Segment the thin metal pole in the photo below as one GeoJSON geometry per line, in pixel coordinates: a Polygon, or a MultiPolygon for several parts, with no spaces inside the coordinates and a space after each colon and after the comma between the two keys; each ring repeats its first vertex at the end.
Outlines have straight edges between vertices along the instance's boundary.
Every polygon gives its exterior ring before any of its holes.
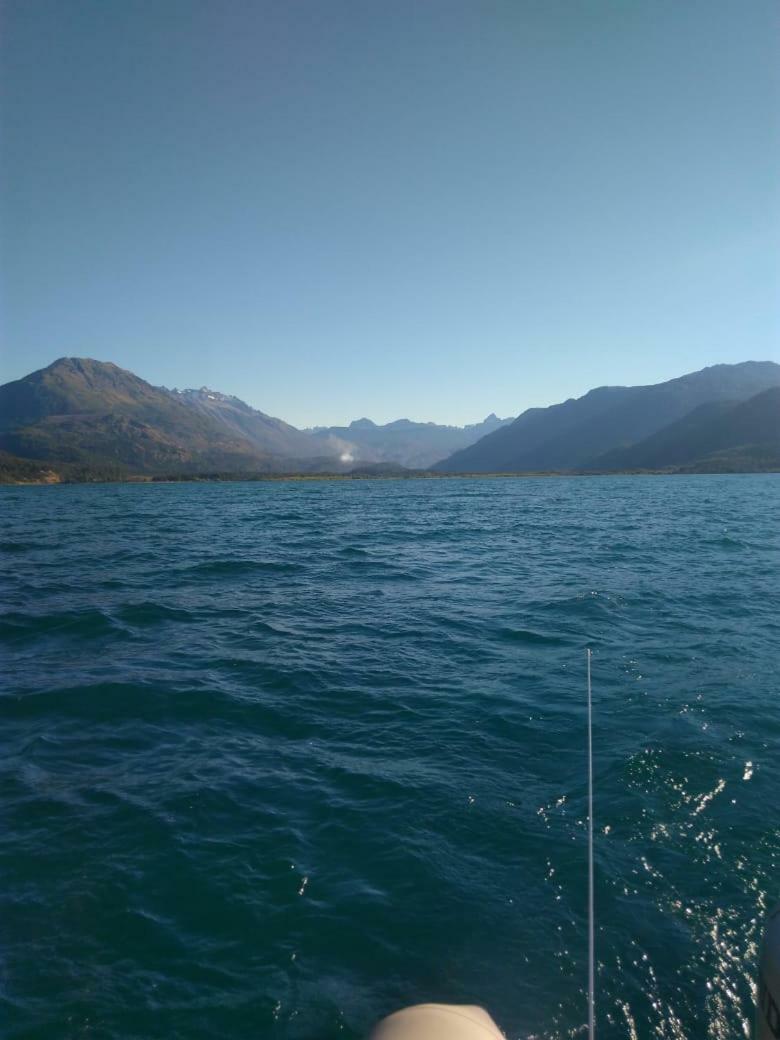
{"type": "Polygon", "coordinates": [[[588,718],[588,892],[588,935],[589,943],[588,958],[589,962],[588,1007],[589,1036],[591,1040],[595,1040],[595,946],[594,923],[594,874],[593,831],[593,769],[592,746],[592,705],[591,666],[592,650],[587,648],[587,696],[588,718]]]}

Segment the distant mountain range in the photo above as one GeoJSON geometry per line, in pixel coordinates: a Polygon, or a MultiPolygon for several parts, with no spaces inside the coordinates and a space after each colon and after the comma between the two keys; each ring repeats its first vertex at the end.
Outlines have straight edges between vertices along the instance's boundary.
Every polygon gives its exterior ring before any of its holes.
{"type": "Polygon", "coordinates": [[[402,419],[383,425],[378,425],[366,418],[356,420],[346,427],[315,428],[307,432],[314,442],[320,445],[322,454],[332,454],[348,462],[355,460],[368,463],[394,463],[417,469],[427,469],[439,460],[474,443],[487,434],[511,422],[511,418],[501,419],[492,414],[481,422],[461,427],[423,423],[402,419]]]}
{"type": "MultiPolygon", "coordinates": [[[[663,441],[654,441],[646,451],[639,446],[671,424],[677,424],[701,406],[735,405],[780,385],[780,364],[750,361],[733,365],[718,365],[659,384],[633,387],[600,387],[582,396],[547,408],[530,408],[511,423],[433,466],[437,472],[561,472],[647,468],[665,469],[684,464],[690,466],[715,451],[769,444],[780,448],[768,427],[758,422],[754,428],[746,421],[728,428],[736,442],[716,444],[717,437],[709,440],[702,434],[698,448],[682,462],[683,447],[671,448],[672,440],[685,439],[685,427],[670,431],[669,452],[661,450],[663,441]],[[744,437],[766,437],[770,440],[744,441],[744,437]]],[[[763,410],[765,404],[756,397],[756,403],[746,409],[763,410]]]]}
{"type": "Polygon", "coordinates": [[[490,415],[481,423],[461,428],[401,420],[381,426],[363,418],[348,425],[303,431],[255,409],[238,399],[209,389],[173,390],[154,386],[115,365],[89,359],[63,358],[42,370],[0,387],[0,480],[118,479],[167,475],[350,472],[360,475],[401,475],[412,468],[436,473],[533,472],[607,472],[641,470],[780,470],[780,365],[764,362],[718,365],[659,384],[635,387],[603,387],[555,406],[529,409],[513,420],[490,415]]]}

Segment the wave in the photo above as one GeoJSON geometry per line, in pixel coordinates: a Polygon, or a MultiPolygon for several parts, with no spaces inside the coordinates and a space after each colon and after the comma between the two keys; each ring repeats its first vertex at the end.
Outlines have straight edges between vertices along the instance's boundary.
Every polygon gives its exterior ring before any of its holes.
{"type": "Polygon", "coordinates": [[[34,550],[51,548],[48,542],[38,541],[6,540],[0,542],[0,551],[11,554],[18,553],[23,553],[34,550]]]}
{"type": "Polygon", "coordinates": [[[153,601],[145,601],[143,602],[123,605],[117,610],[116,615],[121,621],[133,626],[152,626],[162,622],[181,623],[195,622],[197,616],[193,611],[158,603],[153,601]]]}
{"type": "Polygon", "coordinates": [[[551,633],[545,633],[525,628],[516,628],[505,626],[496,629],[495,635],[500,640],[531,645],[539,645],[562,646],[568,642],[564,637],[551,633]]]}
{"type": "Polygon", "coordinates": [[[10,550],[4,572],[0,732],[3,772],[4,1009],[15,1016],[8,1035],[193,1036],[358,1038],[385,1008],[434,996],[485,1003],[510,1036],[568,1037],[582,1027],[586,975],[585,645],[593,646],[599,1009],[604,1034],[673,1037],[746,1035],[758,925],[776,885],[775,779],[780,730],[776,478],[660,478],[534,482],[491,480],[281,486],[73,486],[3,498],[3,539],[35,550],[10,550]],[[744,547],[721,546],[725,523],[744,547]]]}
{"type": "Polygon", "coordinates": [[[56,637],[63,640],[76,639],[93,639],[126,634],[123,628],[105,611],[98,609],[86,609],[73,611],[63,611],[44,614],[21,612],[8,612],[0,616],[0,636],[16,641],[37,639],[41,637],[56,637]]]}
{"type": "Polygon", "coordinates": [[[280,561],[245,559],[215,559],[187,566],[175,573],[206,580],[213,578],[228,577],[240,577],[255,574],[267,574],[272,575],[301,573],[306,569],[302,563],[291,561],[280,561]]]}

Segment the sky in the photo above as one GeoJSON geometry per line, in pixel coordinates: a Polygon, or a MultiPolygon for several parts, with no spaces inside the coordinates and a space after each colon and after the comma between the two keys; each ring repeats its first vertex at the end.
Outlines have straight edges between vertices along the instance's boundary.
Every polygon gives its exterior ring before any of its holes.
{"type": "Polygon", "coordinates": [[[3,0],[0,17],[0,381],[15,379],[66,354],[112,361],[154,383],[179,387],[209,385],[299,426],[407,418],[460,424],[580,395],[595,385],[657,382],[713,363],[780,359],[780,13],[774,0],[72,0],[3,0]]]}

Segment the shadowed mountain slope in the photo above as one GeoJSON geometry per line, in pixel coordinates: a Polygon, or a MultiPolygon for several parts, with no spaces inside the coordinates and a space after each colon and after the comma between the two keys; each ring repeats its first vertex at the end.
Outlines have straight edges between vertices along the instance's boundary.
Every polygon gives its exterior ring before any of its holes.
{"type": "Polygon", "coordinates": [[[717,365],[656,385],[632,387],[603,387],[592,390],[582,397],[545,408],[530,408],[510,424],[436,464],[433,469],[440,472],[565,471],[586,467],[605,453],[636,444],[702,405],[720,401],[741,401],[780,384],[780,366],[772,362],[749,362],[732,365],[717,365]]]}
{"type": "Polygon", "coordinates": [[[591,468],[602,470],[657,469],[698,466],[709,468],[720,459],[728,469],[741,459],[740,468],[763,468],[780,465],[780,386],[756,395],[741,403],[716,402],[703,405],[639,443],[628,448],[615,450],[593,460],[591,468]]]}

